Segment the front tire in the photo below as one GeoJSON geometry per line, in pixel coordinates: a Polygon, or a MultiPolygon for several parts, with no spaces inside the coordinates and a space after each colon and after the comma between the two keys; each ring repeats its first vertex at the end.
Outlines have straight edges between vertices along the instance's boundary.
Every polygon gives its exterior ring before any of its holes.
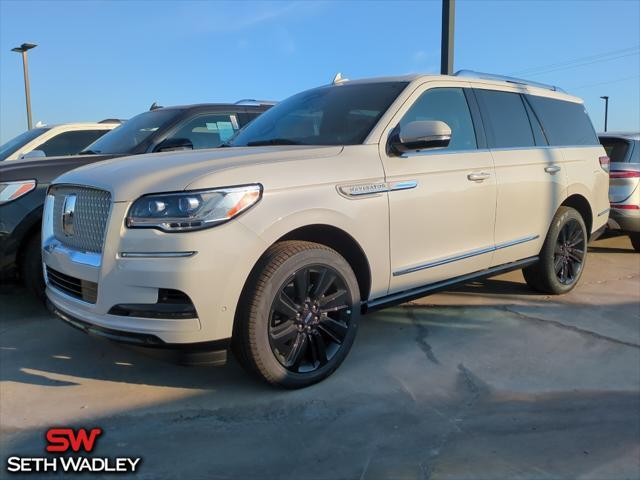
{"type": "Polygon", "coordinates": [[[587,253],[587,230],[582,216],[573,208],[561,206],[555,214],[541,251],[537,263],[522,270],[526,283],[533,289],[543,293],[552,294],[563,294],[572,290],[577,284],[583,272],[587,253]]]}
{"type": "Polygon", "coordinates": [[[360,311],[360,295],[356,277],[347,261],[334,250],[323,245],[301,241],[284,241],[276,244],[265,253],[248,281],[241,299],[235,323],[234,350],[240,362],[250,371],[271,384],[287,388],[300,388],[319,382],[333,373],[346,357],[355,339],[360,311]]]}
{"type": "Polygon", "coordinates": [[[629,236],[632,245],[635,252],[640,252],[640,233],[630,233],[629,236]]]}
{"type": "Polygon", "coordinates": [[[43,271],[41,255],[41,247],[40,234],[35,234],[27,242],[24,248],[20,266],[20,275],[23,283],[30,293],[40,300],[44,302],[45,298],[45,285],[43,275],[43,271]]]}

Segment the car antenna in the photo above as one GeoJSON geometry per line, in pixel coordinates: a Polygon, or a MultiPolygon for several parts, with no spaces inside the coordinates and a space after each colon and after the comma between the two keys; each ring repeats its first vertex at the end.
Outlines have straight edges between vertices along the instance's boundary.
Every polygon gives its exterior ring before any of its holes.
{"type": "Polygon", "coordinates": [[[154,101],[152,105],[151,105],[149,110],[151,111],[162,108],[164,107],[158,105],[157,102],[154,101]]]}
{"type": "Polygon", "coordinates": [[[348,79],[347,78],[343,78],[342,74],[339,71],[334,77],[332,83],[334,85],[340,84],[348,81],[348,79]]]}

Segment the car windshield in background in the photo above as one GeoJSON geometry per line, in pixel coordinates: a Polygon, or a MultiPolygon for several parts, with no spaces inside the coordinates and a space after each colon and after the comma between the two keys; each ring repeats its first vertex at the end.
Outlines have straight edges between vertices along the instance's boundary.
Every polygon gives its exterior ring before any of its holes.
{"type": "Polygon", "coordinates": [[[229,142],[229,146],[292,145],[355,145],[363,142],[384,113],[406,86],[407,82],[380,82],[378,83],[346,84],[322,87],[300,93],[285,100],[261,115],[242,130],[229,142]]]}
{"type": "Polygon", "coordinates": [[[601,138],[600,140],[606,151],[607,155],[612,163],[624,162],[626,158],[628,149],[630,148],[630,143],[622,139],[610,138],[601,138]]]}
{"type": "Polygon", "coordinates": [[[0,161],[4,160],[28,143],[50,129],[48,128],[34,128],[34,129],[26,131],[10,140],[0,147],[0,161]]]}
{"type": "Polygon", "coordinates": [[[151,135],[159,129],[172,122],[182,111],[178,109],[160,110],[148,111],[134,117],[115,129],[106,134],[90,145],[81,153],[100,154],[124,154],[128,153],[143,142],[151,135]]]}

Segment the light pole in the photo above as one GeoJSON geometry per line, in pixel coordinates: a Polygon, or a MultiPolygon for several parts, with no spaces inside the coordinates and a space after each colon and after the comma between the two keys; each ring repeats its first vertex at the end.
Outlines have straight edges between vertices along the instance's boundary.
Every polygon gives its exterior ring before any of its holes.
{"type": "Polygon", "coordinates": [[[609,96],[601,96],[600,98],[605,100],[605,108],[604,127],[604,132],[607,132],[608,116],[608,108],[609,96]]]}
{"type": "Polygon", "coordinates": [[[32,129],[32,116],[31,112],[30,91],[29,79],[28,72],[28,68],[27,51],[36,47],[36,44],[24,43],[20,46],[12,49],[13,52],[22,53],[23,66],[25,93],[28,127],[29,130],[32,129]]]}
{"type": "Polygon", "coordinates": [[[454,53],[454,41],[455,19],[455,0],[442,0],[442,16],[441,39],[441,75],[452,75],[453,71],[454,53]]]}

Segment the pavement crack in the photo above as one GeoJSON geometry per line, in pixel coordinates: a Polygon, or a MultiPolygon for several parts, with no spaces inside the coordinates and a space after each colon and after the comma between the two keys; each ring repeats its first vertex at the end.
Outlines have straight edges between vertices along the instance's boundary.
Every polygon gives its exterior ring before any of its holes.
{"type": "Polygon", "coordinates": [[[415,341],[426,357],[432,364],[440,365],[439,361],[435,355],[431,346],[427,340],[428,334],[429,336],[428,328],[419,321],[416,315],[414,310],[411,308],[407,308],[410,320],[415,327],[417,331],[415,341]]]}
{"type": "Polygon", "coordinates": [[[505,311],[513,314],[521,319],[555,326],[562,329],[571,331],[594,338],[633,348],[640,349],[640,345],[600,334],[596,332],[571,325],[565,324],[559,321],[542,318],[522,313],[507,306],[500,307],[505,311]]]}

